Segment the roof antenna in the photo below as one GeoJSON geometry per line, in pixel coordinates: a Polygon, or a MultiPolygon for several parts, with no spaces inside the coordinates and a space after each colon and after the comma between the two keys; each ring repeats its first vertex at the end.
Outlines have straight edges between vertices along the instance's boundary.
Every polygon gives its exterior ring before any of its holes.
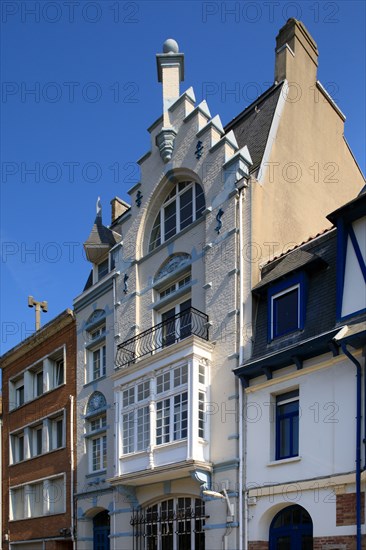
{"type": "Polygon", "coordinates": [[[40,329],[41,325],[41,321],[40,316],[41,308],[45,314],[48,310],[48,305],[47,301],[42,301],[42,302],[34,300],[33,296],[28,296],[28,307],[35,307],[35,329],[36,331],[40,329]]]}

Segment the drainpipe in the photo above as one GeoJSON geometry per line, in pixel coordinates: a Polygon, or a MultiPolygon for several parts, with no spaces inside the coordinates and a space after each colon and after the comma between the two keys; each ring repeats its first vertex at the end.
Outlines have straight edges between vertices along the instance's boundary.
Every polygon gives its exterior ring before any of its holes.
{"type": "Polygon", "coordinates": [[[356,380],[356,411],[357,409],[356,418],[356,513],[357,535],[357,550],[361,550],[361,376],[362,372],[361,365],[357,359],[350,353],[345,342],[340,342],[341,347],[343,352],[356,367],[357,371],[356,380]]]}
{"type": "Polygon", "coordinates": [[[70,452],[70,477],[71,475],[70,484],[70,503],[71,525],[71,534],[73,545],[73,549],[75,550],[76,546],[74,529],[75,531],[74,511],[75,513],[74,506],[74,395],[69,395],[70,403],[70,452]]]}
{"type": "MultiPolygon", "coordinates": [[[[239,270],[239,366],[241,366],[244,360],[244,307],[243,303],[244,295],[244,283],[243,279],[244,273],[243,244],[244,240],[243,235],[243,209],[244,187],[239,190],[239,270]]],[[[239,550],[243,550],[243,522],[247,515],[247,510],[243,510],[243,389],[239,380],[239,438],[238,442],[239,446],[239,550]]],[[[247,548],[247,533],[245,528],[245,548],[247,548]]]]}

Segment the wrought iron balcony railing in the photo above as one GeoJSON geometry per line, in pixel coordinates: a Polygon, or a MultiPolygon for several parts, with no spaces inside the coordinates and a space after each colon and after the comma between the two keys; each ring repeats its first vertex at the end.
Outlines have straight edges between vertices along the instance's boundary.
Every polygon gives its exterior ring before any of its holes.
{"type": "Polygon", "coordinates": [[[208,316],[202,312],[192,307],[190,307],[170,317],[147,330],[127,340],[119,345],[117,349],[116,360],[116,364],[117,368],[125,366],[146,355],[151,354],[160,349],[171,345],[186,338],[191,335],[195,335],[204,340],[208,340],[208,316]]]}

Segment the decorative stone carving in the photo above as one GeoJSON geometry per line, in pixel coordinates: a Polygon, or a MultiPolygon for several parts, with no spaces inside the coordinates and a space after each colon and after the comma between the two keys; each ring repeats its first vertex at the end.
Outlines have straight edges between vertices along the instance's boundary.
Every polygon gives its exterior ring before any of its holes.
{"type": "Polygon", "coordinates": [[[176,271],[184,266],[189,263],[191,258],[189,254],[183,254],[178,254],[171,257],[160,269],[155,277],[154,282],[156,282],[166,276],[175,271],[176,271]]]}
{"type": "Polygon", "coordinates": [[[174,143],[177,132],[172,128],[163,128],[157,136],[156,138],[156,142],[159,148],[160,154],[163,161],[165,163],[169,162],[171,159],[174,147],[174,143]]]}
{"type": "Polygon", "coordinates": [[[87,414],[90,414],[100,409],[105,408],[107,404],[104,395],[100,392],[97,391],[93,393],[89,399],[87,407],[87,414]]]}

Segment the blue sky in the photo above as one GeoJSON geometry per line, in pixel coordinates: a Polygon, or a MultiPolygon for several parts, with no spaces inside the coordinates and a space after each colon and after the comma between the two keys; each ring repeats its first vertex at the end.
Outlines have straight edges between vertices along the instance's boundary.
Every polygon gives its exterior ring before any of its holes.
{"type": "Polygon", "coordinates": [[[140,179],[136,161],[149,149],[149,135],[145,129],[161,115],[161,86],[157,81],[155,54],[161,51],[164,39],[174,37],[185,55],[185,80],[182,91],[193,85],[197,100],[207,99],[212,115],[219,114],[224,125],[273,83],[275,36],[290,16],[301,19],[317,43],[320,51],[318,77],[347,116],[345,135],[361,167],[365,172],[365,5],[363,1],[311,2],[250,1],[242,2],[121,1],[115,0],[83,1],[2,1],[1,5],[2,126],[1,133],[1,349],[3,354],[34,330],[34,310],[27,308],[27,296],[32,295],[38,300],[48,300],[49,312],[41,316],[43,324],[68,307],[82,290],[91,267],[81,249],[94,221],[97,196],[101,196],[104,224],[110,223],[110,199],[117,195],[128,201],[127,190],[140,179]]]}

